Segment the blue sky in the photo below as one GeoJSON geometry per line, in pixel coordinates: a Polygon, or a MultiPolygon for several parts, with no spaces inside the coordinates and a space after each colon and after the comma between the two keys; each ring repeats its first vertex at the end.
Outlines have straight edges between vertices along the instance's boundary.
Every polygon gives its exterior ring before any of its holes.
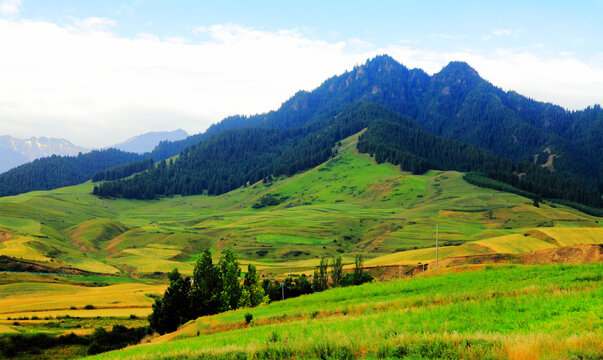
{"type": "Polygon", "coordinates": [[[436,72],[449,61],[465,60],[485,78],[506,90],[514,90],[538,100],[553,102],[572,110],[603,102],[603,1],[548,2],[425,1],[146,1],[0,0],[0,47],[6,50],[0,60],[0,133],[19,137],[40,136],[64,137],[83,146],[106,146],[145,131],[183,128],[191,133],[199,132],[225,116],[236,113],[250,114],[274,109],[299,89],[311,90],[328,77],[345,71],[379,53],[388,53],[408,67],[421,67],[429,73],[436,72]]]}
{"type": "Polygon", "coordinates": [[[234,24],[272,32],[284,29],[296,29],[307,37],[334,42],[355,38],[379,47],[399,43],[404,44],[413,43],[419,47],[446,50],[469,48],[485,49],[500,46],[518,48],[539,46],[550,53],[571,52],[585,61],[592,61],[602,49],[603,20],[603,1],[405,1],[202,1],[118,1],[24,0],[20,17],[63,23],[69,23],[71,18],[103,17],[115,20],[116,26],[111,30],[123,36],[134,37],[143,32],[162,37],[179,37],[197,41],[201,39],[191,33],[196,27],[220,24],[234,24]]]}

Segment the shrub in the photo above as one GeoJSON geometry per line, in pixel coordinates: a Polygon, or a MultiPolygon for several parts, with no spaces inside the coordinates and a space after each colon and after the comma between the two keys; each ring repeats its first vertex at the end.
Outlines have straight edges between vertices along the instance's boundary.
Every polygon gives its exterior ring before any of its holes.
{"type": "Polygon", "coordinates": [[[246,313],[244,317],[245,317],[245,320],[246,324],[250,324],[253,318],[253,315],[250,313],[246,313]]]}
{"type": "Polygon", "coordinates": [[[269,339],[268,340],[269,343],[276,343],[280,341],[280,337],[276,331],[273,331],[269,339]]]}

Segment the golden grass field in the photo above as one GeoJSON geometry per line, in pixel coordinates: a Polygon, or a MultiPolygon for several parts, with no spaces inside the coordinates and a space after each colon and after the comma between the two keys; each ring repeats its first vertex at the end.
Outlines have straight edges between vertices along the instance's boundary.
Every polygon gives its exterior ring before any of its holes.
{"type": "Polygon", "coordinates": [[[147,294],[161,295],[165,289],[165,285],[149,285],[138,283],[125,283],[106,286],[96,287],[34,282],[20,282],[18,283],[0,285],[0,319],[36,316],[40,317],[68,315],[82,317],[111,316],[148,315],[153,301],[147,294]],[[85,305],[93,305],[96,309],[84,310],[85,305]]]}

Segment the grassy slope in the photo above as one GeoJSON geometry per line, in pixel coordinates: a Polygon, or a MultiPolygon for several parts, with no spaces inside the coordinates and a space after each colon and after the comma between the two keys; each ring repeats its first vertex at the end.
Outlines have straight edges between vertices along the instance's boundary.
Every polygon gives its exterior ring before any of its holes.
{"type": "MultiPolygon", "coordinates": [[[[0,253],[18,257],[59,261],[86,270],[110,273],[122,271],[144,273],[169,270],[174,267],[190,273],[193,259],[201,249],[210,246],[219,251],[227,246],[235,249],[244,260],[277,273],[294,267],[298,271],[310,269],[320,256],[344,253],[347,261],[360,252],[370,259],[406,250],[433,247],[434,219],[439,218],[441,244],[448,245],[477,241],[481,242],[443,250],[445,254],[471,254],[509,250],[517,252],[543,248],[547,242],[536,237],[505,236],[537,229],[561,243],[598,241],[600,230],[595,218],[562,206],[551,207],[543,204],[540,208],[533,207],[530,201],[518,196],[475,187],[464,182],[459,173],[432,171],[420,176],[409,175],[388,164],[375,165],[369,157],[355,153],[356,135],[344,140],[337,157],[307,172],[266,184],[260,183],[216,197],[199,196],[170,198],[154,201],[110,200],[99,199],[89,194],[91,183],[45,192],[36,192],[0,199],[0,231],[11,232],[0,239],[0,253]],[[262,196],[269,193],[287,197],[287,201],[275,207],[256,209],[251,207],[262,196]],[[581,227],[599,228],[587,231],[581,227]],[[572,227],[565,231],[557,227],[572,227]]],[[[414,262],[430,260],[430,249],[404,255],[414,262]]]]}
{"type": "MultiPolygon", "coordinates": [[[[600,242],[603,237],[597,219],[567,207],[542,205],[538,209],[528,200],[515,195],[475,187],[463,181],[460,173],[432,171],[420,176],[409,175],[388,164],[377,165],[368,156],[355,153],[356,135],[343,141],[337,157],[309,171],[268,184],[258,183],[217,197],[197,196],[168,198],[152,201],[98,199],[90,194],[93,184],[87,183],[46,192],[34,192],[0,199],[0,254],[36,260],[55,268],[66,264],[85,270],[131,276],[158,271],[166,272],[176,267],[186,273],[191,273],[196,255],[209,245],[216,255],[227,246],[238,252],[244,263],[254,263],[263,271],[277,274],[310,271],[323,255],[343,255],[346,263],[352,263],[355,253],[364,253],[368,265],[425,263],[434,259],[434,220],[439,217],[441,245],[452,245],[440,249],[440,257],[502,252],[521,252],[579,242],[600,242]],[[278,206],[256,209],[251,206],[268,193],[282,195],[288,199],[278,206]]],[[[83,311],[52,306],[51,302],[35,303],[33,293],[29,300],[19,298],[25,305],[14,316],[31,316],[34,311],[53,310],[52,315],[78,315],[83,311]]],[[[147,297],[139,303],[132,302],[119,311],[126,317],[129,311],[140,313],[150,311],[151,300],[147,297]]],[[[47,291],[56,291],[55,296],[65,287],[41,280],[30,286],[48,299],[47,291]]],[[[78,288],[69,288],[78,306],[93,300],[78,288]]],[[[11,300],[10,283],[0,286],[7,296],[0,302],[11,300]]],[[[104,309],[110,304],[99,299],[91,304],[104,309]]],[[[136,285],[130,289],[133,297],[139,289],[136,285]]]]}
{"type": "Polygon", "coordinates": [[[399,281],[369,284],[304,296],[251,309],[243,309],[201,318],[186,325],[177,332],[156,339],[154,344],[137,346],[122,351],[99,355],[96,359],[135,359],[180,358],[202,354],[224,355],[228,353],[241,352],[251,355],[272,354],[271,358],[292,357],[318,358],[329,353],[332,359],[347,356],[373,358],[390,356],[402,348],[415,358],[497,358],[525,359],[558,358],[577,352],[583,355],[602,356],[603,334],[601,329],[603,312],[601,280],[603,264],[571,266],[523,266],[473,267],[474,271],[454,272],[399,281]],[[254,326],[246,326],[243,319],[246,312],[253,313],[254,326]]]}

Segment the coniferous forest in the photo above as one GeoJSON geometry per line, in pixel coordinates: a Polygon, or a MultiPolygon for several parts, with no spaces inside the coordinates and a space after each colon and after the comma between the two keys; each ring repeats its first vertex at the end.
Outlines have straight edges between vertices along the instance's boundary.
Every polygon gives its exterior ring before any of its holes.
{"type": "Polygon", "coordinates": [[[114,149],[108,149],[94,151],[76,156],[53,156],[36,160],[18,167],[0,175],[0,196],[14,195],[34,190],[46,190],[78,184],[91,179],[94,174],[100,171],[117,165],[139,160],[141,158],[139,154],[129,153],[114,149]]]}
{"type": "MultiPolygon", "coordinates": [[[[424,129],[413,119],[398,114],[378,104],[357,101],[335,116],[324,116],[300,128],[272,129],[263,127],[233,128],[210,136],[201,142],[184,150],[176,161],[162,162],[154,168],[128,179],[103,183],[94,188],[94,194],[100,196],[145,199],[153,199],[159,196],[204,194],[217,195],[266,178],[270,176],[291,175],[322,163],[333,155],[336,142],[363,129],[368,128],[359,138],[358,151],[365,153],[370,153],[378,163],[387,162],[401,166],[402,170],[420,174],[432,169],[483,173],[483,177],[501,182],[529,197],[537,199],[548,198],[563,199],[593,207],[601,207],[601,196],[597,189],[591,188],[529,162],[516,162],[487,153],[475,146],[433,135],[424,129]]],[[[484,181],[477,181],[474,175],[472,184],[481,185],[484,181]]]]}

